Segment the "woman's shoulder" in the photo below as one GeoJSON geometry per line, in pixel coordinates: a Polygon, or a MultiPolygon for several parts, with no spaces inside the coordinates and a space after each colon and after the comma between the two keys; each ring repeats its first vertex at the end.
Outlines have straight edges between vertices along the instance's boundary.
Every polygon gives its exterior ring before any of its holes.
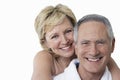
{"type": "Polygon", "coordinates": [[[44,63],[44,59],[46,63],[47,62],[49,61],[50,62],[51,61],[53,56],[47,51],[45,50],[44,50],[37,52],[37,53],[34,58],[34,61],[38,60],[36,61],[38,61],[42,60],[44,63]]]}
{"type": "Polygon", "coordinates": [[[46,50],[42,50],[38,52],[37,52],[36,56],[45,56],[43,55],[47,56],[51,56],[51,57],[53,56],[49,53],[50,52],[46,50]]]}
{"type": "Polygon", "coordinates": [[[40,51],[35,55],[35,57],[34,57],[34,66],[37,66],[38,67],[38,69],[44,69],[45,70],[45,69],[49,71],[50,70],[50,72],[52,72],[52,74],[54,74],[54,57],[47,51],[45,50],[40,51]],[[49,70],[48,70],[49,69],[49,70]]]}
{"type": "Polygon", "coordinates": [[[44,51],[39,51],[35,56],[33,62],[33,74],[32,78],[35,79],[40,79],[41,80],[42,79],[51,78],[53,74],[53,61],[52,56],[48,51],[42,50],[44,51]]]}

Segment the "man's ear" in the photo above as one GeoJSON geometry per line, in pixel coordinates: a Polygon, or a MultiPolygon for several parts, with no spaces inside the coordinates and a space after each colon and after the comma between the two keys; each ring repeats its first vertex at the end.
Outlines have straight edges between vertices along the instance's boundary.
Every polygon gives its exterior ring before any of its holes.
{"type": "Polygon", "coordinates": [[[115,37],[112,41],[111,53],[112,51],[113,53],[115,46],[115,37]]]}
{"type": "Polygon", "coordinates": [[[77,56],[78,51],[76,42],[75,44],[75,53],[77,56]]]}

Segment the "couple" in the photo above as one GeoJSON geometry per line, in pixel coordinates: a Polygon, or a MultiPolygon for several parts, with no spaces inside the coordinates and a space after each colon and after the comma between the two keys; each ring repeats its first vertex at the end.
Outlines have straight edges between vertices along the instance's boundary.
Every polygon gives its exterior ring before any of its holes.
{"type": "Polygon", "coordinates": [[[111,25],[108,20],[108,19],[100,15],[93,14],[91,15],[87,15],[82,18],[78,21],[76,26],[76,19],[72,11],[66,6],[59,4],[55,7],[51,6],[49,6],[42,10],[36,18],[35,23],[35,28],[39,38],[41,46],[45,49],[39,52],[38,52],[34,59],[34,68],[32,78],[32,80],[119,80],[119,76],[118,73],[120,73],[120,71],[118,67],[112,59],[111,56],[112,51],[113,53],[115,41],[114,35],[112,31],[111,25]]]}

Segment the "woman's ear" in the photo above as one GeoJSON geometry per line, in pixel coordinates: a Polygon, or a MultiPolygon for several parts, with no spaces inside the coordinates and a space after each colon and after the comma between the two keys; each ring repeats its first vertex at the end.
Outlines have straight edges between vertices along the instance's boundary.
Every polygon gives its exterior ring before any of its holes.
{"type": "Polygon", "coordinates": [[[43,40],[42,38],[41,43],[44,48],[48,48],[48,45],[46,40],[44,38],[43,40]]]}
{"type": "Polygon", "coordinates": [[[46,40],[44,40],[44,44],[48,49],[49,46],[46,40]]]}

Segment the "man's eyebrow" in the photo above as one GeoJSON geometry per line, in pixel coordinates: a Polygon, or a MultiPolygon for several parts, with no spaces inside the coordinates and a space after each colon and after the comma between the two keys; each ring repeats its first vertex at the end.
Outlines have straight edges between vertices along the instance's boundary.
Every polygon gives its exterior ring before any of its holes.
{"type": "Polygon", "coordinates": [[[107,41],[104,39],[98,39],[100,40],[95,40],[98,41],[107,41]]]}
{"type": "Polygon", "coordinates": [[[91,42],[88,40],[81,40],[80,42],[82,43],[83,42],[91,42]]]}

